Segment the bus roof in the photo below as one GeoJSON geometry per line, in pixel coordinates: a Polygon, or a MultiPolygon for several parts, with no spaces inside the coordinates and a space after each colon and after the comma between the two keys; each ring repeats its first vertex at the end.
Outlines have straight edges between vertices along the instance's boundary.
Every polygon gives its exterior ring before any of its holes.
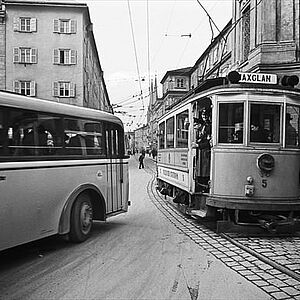
{"type": "Polygon", "coordinates": [[[94,109],[88,108],[67,104],[65,104],[43,99],[29,97],[14,93],[5,91],[0,91],[0,106],[19,108],[33,110],[39,112],[44,112],[63,115],[78,117],[83,118],[90,118],[114,123],[119,125],[123,127],[123,124],[121,120],[113,114],[98,110],[94,109]]]}

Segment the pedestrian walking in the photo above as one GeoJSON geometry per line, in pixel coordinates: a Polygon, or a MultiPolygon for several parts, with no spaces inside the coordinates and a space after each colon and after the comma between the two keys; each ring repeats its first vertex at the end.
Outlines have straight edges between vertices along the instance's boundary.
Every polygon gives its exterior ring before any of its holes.
{"type": "Polygon", "coordinates": [[[142,153],[139,157],[139,169],[144,168],[144,161],[145,155],[142,153]]]}

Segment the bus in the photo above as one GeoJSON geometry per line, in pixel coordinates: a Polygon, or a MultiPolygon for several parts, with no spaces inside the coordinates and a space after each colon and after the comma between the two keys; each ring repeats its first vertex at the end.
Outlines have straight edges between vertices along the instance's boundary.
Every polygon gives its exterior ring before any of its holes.
{"type": "Polygon", "coordinates": [[[91,231],[93,220],[105,221],[108,217],[127,212],[129,203],[128,156],[125,155],[124,142],[124,131],[122,121],[112,114],[97,110],[28,97],[8,92],[0,91],[0,229],[0,250],[6,249],[39,239],[58,234],[73,242],[81,242],[87,239],[91,231]]]}
{"type": "Polygon", "coordinates": [[[295,228],[299,225],[300,213],[300,90],[293,87],[299,81],[297,76],[284,76],[280,85],[276,74],[255,74],[232,71],[227,77],[209,79],[201,84],[184,99],[166,112],[158,122],[159,134],[158,167],[157,180],[159,189],[163,194],[171,196],[180,210],[192,216],[203,218],[216,218],[219,232],[230,227],[246,225],[262,227],[272,232],[286,227],[295,228]]]}

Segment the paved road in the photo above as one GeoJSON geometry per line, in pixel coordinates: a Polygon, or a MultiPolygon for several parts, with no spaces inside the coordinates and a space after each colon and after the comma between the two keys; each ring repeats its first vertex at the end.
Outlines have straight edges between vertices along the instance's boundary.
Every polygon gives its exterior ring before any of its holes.
{"type": "MultiPolygon", "coordinates": [[[[219,260],[201,248],[166,219],[149,200],[146,191],[146,185],[152,174],[136,167],[138,164],[135,158],[130,158],[130,196],[132,203],[129,213],[111,218],[105,223],[99,223],[95,224],[92,236],[87,242],[80,244],[70,244],[54,239],[23,246],[13,250],[0,254],[0,299],[206,299],[271,299],[268,295],[241,276],[227,267],[219,260]]],[[[147,156],[145,163],[149,165],[153,163],[147,156]]]]}

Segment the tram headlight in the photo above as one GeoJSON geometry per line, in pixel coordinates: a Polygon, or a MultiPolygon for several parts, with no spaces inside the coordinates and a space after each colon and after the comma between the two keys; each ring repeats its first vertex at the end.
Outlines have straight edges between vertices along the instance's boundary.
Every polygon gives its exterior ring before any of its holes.
{"type": "Polygon", "coordinates": [[[241,76],[239,72],[235,71],[231,71],[231,73],[230,71],[227,77],[230,83],[238,83],[241,78],[241,76]]]}
{"type": "Polygon", "coordinates": [[[299,77],[296,75],[293,75],[289,76],[283,76],[281,80],[281,84],[284,86],[288,86],[293,87],[299,83],[299,77]]]}
{"type": "Polygon", "coordinates": [[[269,154],[265,153],[263,154],[261,154],[257,159],[257,167],[263,172],[268,174],[272,172],[275,166],[275,160],[273,156],[269,154]]]}

